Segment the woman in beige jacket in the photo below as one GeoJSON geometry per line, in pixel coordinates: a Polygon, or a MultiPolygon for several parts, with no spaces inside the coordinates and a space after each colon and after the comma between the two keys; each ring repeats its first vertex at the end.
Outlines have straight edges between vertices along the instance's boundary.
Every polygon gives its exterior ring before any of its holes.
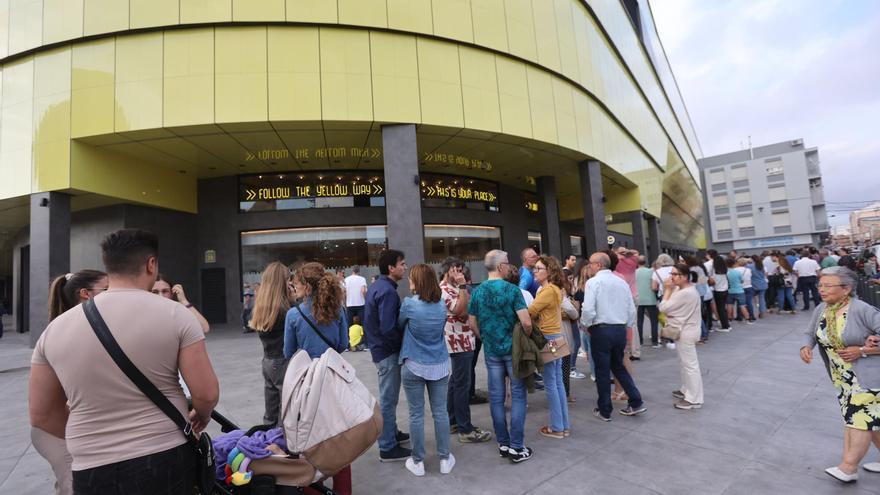
{"type": "Polygon", "coordinates": [[[699,409],[703,402],[703,388],[699,363],[697,358],[696,345],[701,333],[701,298],[691,279],[692,274],[686,264],[676,264],[668,277],[664,282],[664,295],[658,309],[667,317],[667,327],[680,330],[676,344],[681,366],[681,387],[673,392],[673,396],[678,400],[673,406],[678,409],[699,409]]]}

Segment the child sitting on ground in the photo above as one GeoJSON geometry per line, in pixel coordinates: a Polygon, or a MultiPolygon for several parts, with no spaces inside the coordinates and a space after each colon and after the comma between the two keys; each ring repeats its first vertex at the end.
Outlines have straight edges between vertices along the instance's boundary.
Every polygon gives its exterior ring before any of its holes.
{"type": "Polygon", "coordinates": [[[360,320],[359,316],[354,316],[352,319],[352,324],[349,328],[349,336],[350,350],[354,352],[362,351],[366,349],[365,343],[363,341],[364,330],[360,324],[360,320]]]}

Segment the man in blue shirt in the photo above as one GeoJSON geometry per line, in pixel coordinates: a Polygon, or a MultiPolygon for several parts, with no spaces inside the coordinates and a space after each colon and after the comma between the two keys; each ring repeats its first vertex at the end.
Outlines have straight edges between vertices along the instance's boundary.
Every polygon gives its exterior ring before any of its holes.
{"type": "Polygon", "coordinates": [[[381,276],[370,286],[365,297],[364,318],[364,334],[374,362],[378,370],[379,392],[379,400],[383,418],[383,430],[379,440],[380,462],[405,461],[411,454],[411,450],[399,444],[409,440],[409,435],[398,430],[396,420],[396,412],[401,385],[401,370],[398,360],[403,338],[403,331],[397,325],[401,301],[397,292],[398,282],[403,279],[407,268],[403,252],[396,250],[386,250],[381,254],[378,262],[381,276]]]}
{"type": "Polygon", "coordinates": [[[606,422],[611,421],[612,402],[611,397],[611,371],[628,395],[628,407],[619,411],[621,415],[632,416],[646,412],[640,393],[623,364],[627,327],[632,328],[635,323],[636,312],[630,287],[624,280],[610,271],[611,261],[606,253],[595,253],[589,257],[589,266],[593,276],[586,282],[584,303],[582,307],[581,324],[589,329],[592,355],[594,359],[597,391],[598,395],[598,407],[594,409],[594,415],[606,422]]]}
{"type": "Polygon", "coordinates": [[[500,250],[491,250],[485,255],[484,263],[488,273],[488,279],[479,285],[473,292],[468,306],[469,326],[482,339],[489,384],[490,410],[496,437],[499,444],[499,454],[515,463],[523,462],[531,458],[532,450],[524,445],[524,430],[527,400],[525,382],[513,373],[512,356],[513,328],[517,322],[521,323],[525,332],[530,334],[532,325],[522,293],[518,287],[504,280],[510,266],[507,253],[500,250]],[[504,403],[505,397],[505,378],[510,378],[511,402],[510,430],[508,426],[504,403]]]}
{"type": "Polygon", "coordinates": [[[532,271],[539,257],[535,250],[531,248],[526,248],[521,252],[522,265],[520,269],[520,276],[519,287],[524,290],[528,291],[534,298],[540,285],[535,280],[532,271]]]}

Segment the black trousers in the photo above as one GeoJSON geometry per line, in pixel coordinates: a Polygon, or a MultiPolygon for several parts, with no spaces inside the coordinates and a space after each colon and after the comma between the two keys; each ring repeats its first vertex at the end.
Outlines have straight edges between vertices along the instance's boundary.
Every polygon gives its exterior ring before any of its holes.
{"type": "Polygon", "coordinates": [[[713,296],[715,301],[718,314],[722,329],[726,329],[730,328],[730,324],[728,318],[726,305],[727,303],[728,291],[714,291],[713,296]]]}
{"type": "Polygon", "coordinates": [[[651,328],[651,341],[652,345],[657,345],[659,342],[658,338],[659,312],[657,305],[639,305],[637,308],[637,324],[639,340],[639,344],[643,344],[643,332],[644,318],[646,311],[649,317],[651,328]]]}
{"type": "Polygon", "coordinates": [[[194,450],[188,443],[165,451],[115,463],[79,471],[72,471],[74,495],[190,495],[194,492],[196,459],[194,450]]]}

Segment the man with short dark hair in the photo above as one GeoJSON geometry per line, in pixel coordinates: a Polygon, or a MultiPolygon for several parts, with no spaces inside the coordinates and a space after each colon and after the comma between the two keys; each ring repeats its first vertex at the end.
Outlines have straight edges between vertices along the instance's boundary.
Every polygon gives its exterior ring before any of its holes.
{"type": "MultiPolygon", "coordinates": [[[[75,307],[52,321],[41,336],[34,349],[30,379],[29,409],[31,425],[59,438],[65,438],[72,458],[74,493],[84,495],[113,493],[138,494],[192,494],[194,487],[195,453],[176,424],[131,382],[96,337],[81,307],[75,307]]],[[[94,302],[122,350],[140,370],[189,420],[194,431],[199,432],[206,426],[219,397],[219,386],[206,350],[202,329],[195,317],[182,304],[149,293],[159,273],[157,237],[150,232],[126,229],[109,234],[101,244],[110,289],[94,297],[94,302]],[[187,402],[178,380],[180,372],[191,393],[192,411],[188,411],[187,402]]]]}
{"type": "Polygon", "coordinates": [[[821,269],[820,265],[811,257],[809,250],[805,249],[801,253],[801,258],[794,263],[792,270],[797,276],[797,284],[796,293],[799,292],[803,294],[803,311],[808,311],[810,308],[810,296],[812,295],[815,305],[818,306],[821,301],[818,290],[818,276],[821,269]]]}
{"type": "Polygon", "coordinates": [[[568,271],[573,273],[575,267],[577,263],[577,256],[574,254],[569,254],[565,259],[564,269],[567,269],[568,271]]]}
{"type": "Polygon", "coordinates": [[[398,284],[404,277],[407,268],[404,253],[398,250],[388,249],[381,254],[378,261],[380,273],[378,280],[370,286],[365,296],[364,319],[364,333],[374,363],[378,370],[379,392],[379,400],[383,418],[383,431],[379,439],[380,462],[405,461],[411,454],[411,450],[399,444],[409,440],[409,435],[399,431],[397,427],[396,412],[401,384],[401,367],[398,360],[403,338],[403,330],[399,328],[397,323],[401,302],[397,292],[398,284]]]}

